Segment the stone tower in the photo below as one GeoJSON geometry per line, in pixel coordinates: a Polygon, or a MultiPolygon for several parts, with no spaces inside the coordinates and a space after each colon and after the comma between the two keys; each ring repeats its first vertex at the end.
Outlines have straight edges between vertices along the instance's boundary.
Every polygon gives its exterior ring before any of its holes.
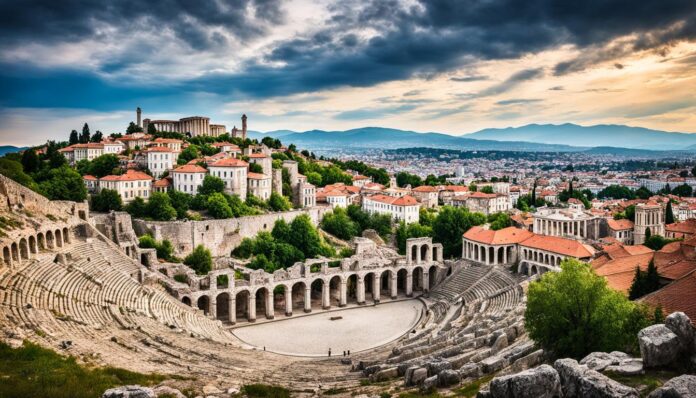
{"type": "Polygon", "coordinates": [[[242,139],[245,140],[246,140],[247,136],[247,116],[244,114],[243,113],[241,120],[242,118],[242,139]]]}
{"type": "Polygon", "coordinates": [[[139,107],[137,107],[136,111],[136,115],[137,125],[138,127],[142,127],[141,120],[141,108],[139,107]]]}
{"type": "Polygon", "coordinates": [[[647,202],[649,203],[636,205],[635,210],[634,237],[634,244],[638,245],[645,243],[645,236],[646,228],[650,230],[651,235],[659,235],[664,236],[665,230],[665,211],[660,204],[653,202],[647,202]]]}

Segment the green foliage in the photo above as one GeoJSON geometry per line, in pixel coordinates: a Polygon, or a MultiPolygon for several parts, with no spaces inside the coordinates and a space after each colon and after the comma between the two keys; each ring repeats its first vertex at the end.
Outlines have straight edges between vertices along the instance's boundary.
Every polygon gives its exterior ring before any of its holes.
{"type": "Polygon", "coordinates": [[[2,379],[0,386],[0,397],[41,397],[64,398],[88,398],[99,397],[107,389],[123,385],[153,385],[165,380],[167,376],[156,374],[141,374],[114,367],[86,367],[79,365],[74,357],[64,357],[51,350],[26,341],[21,348],[13,348],[0,341],[0,372],[2,379]]]}
{"type": "Polygon", "coordinates": [[[41,165],[40,161],[38,156],[33,148],[29,148],[24,151],[22,155],[21,162],[24,172],[29,173],[37,172],[41,165]]]}
{"type": "Polygon", "coordinates": [[[350,219],[345,209],[341,208],[335,208],[332,212],[325,214],[321,222],[321,228],[340,239],[348,240],[355,236],[357,236],[359,232],[359,225],[350,219]]]}
{"type": "Polygon", "coordinates": [[[385,240],[392,232],[393,225],[392,224],[392,220],[390,216],[386,214],[370,214],[364,211],[358,205],[349,205],[346,209],[349,216],[359,227],[359,235],[366,229],[373,229],[385,240]]]}
{"type": "Polygon", "coordinates": [[[227,287],[229,284],[229,279],[228,275],[223,275],[218,275],[216,279],[216,285],[219,287],[227,287]]]}
{"type": "Polygon", "coordinates": [[[103,189],[98,193],[91,197],[91,207],[92,211],[103,212],[116,211],[120,211],[122,208],[122,200],[120,196],[117,191],[108,189],[103,189]]]}
{"type": "Polygon", "coordinates": [[[188,276],[185,274],[177,274],[175,275],[174,276],[174,280],[180,283],[188,284],[188,276]]]}
{"type": "Polygon", "coordinates": [[[125,210],[134,218],[144,218],[147,212],[147,205],[141,197],[137,197],[130,202],[130,203],[125,206],[125,210]]]}
{"type": "Polygon", "coordinates": [[[204,178],[202,183],[198,190],[198,193],[204,195],[210,195],[216,193],[221,193],[224,191],[225,185],[224,181],[217,177],[210,175],[206,175],[204,178]]]}
{"type": "Polygon", "coordinates": [[[32,177],[25,173],[21,163],[17,161],[11,160],[7,158],[0,158],[0,174],[5,176],[24,186],[33,190],[37,190],[38,188],[32,177]]]}
{"type": "Polygon", "coordinates": [[[126,129],[126,134],[132,134],[138,132],[142,132],[142,128],[138,126],[138,125],[131,121],[126,129]]]}
{"type": "Polygon", "coordinates": [[[488,194],[494,194],[493,187],[488,185],[487,186],[483,186],[480,190],[480,192],[488,194]]]}
{"type": "Polygon", "coordinates": [[[177,219],[183,219],[187,217],[190,207],[192,199],[191,195],[185,193],[180,191],[172,190],[167,193],[169,195],[172,206],[174,207],[177,213],[177,219]]]}
{"type": "Polygon", "coordinates": [[[279,149],[282,145],[281,141],[279,139],[268,136],[265,136],[261,141],[261,143],[272,149],[279,149]]]}
{"type": "Polygon", "coordinates": [[[225,196],[221,193],[214,193],[208,196],[207,205],[208,214],[212,217],[218,219],[232,218],[234,215],[231,209],[225,196]]]}
{"type": "Polygon", "coordinates": [[[260,163],[249,163],[249,172],[258,173],[263,173],[263,169],[260,163]]]}
{"type": "Polygon", "coordinates": [[[98,178],[113,174],[120,172],[119,165],[119,161],[117,156],[113,154],[106,154],[96,158],[91,161],[85,161],[82,165],[78,164],[78,170],[83,176],[88,174],[98,178]]]}
{"type": "Polygon", "coordinates": [[[630,205],[626,207],[624,211],[619,213],[615,214],[613,218],[616,220],[623,219],[627,219],[633,221],[635,221],[635,205],[630,205]]]}
{"type": "Polygon", "coordinates": [[[443,244],[443,255],[448,258],[461,255],[462,247],[462,237],[463,233],[473,226],[485,224],[486,220],[486,216],[481,213],[470,213],[466,208],[447,206],[443,206],[440,211],[432,226],[433,232],[433,241],[443,244]]]}
{"type": "Polygon", "coordinates": [[[161,221],[170,221],[176,219],[177,215],[177,211],[172,205],[170,197],[166,193],[158,192],[154,192],[151,196],[147,203],[146,210],[146,215],[154,220],[161,221]]]}
{"type": "Polygon", "coordinates": [[[613,290],[608,287],[605,279],[593,273],[589,265],[570,258],[561,263],[561,272],[546,272],[539,281],[533,282],[529,285],[527,308],[525,314],[525,326],[531,338],[547,350],[559,357],[568,357],[580,358],[594,351],[610,352],[614,350],[627,351],[633,350],[637,343],[637,332],[650,323],[650,318],[645,316],[644,309],[634,304],[619,292],[613,290]]]}
{"type": "Polygon", "coordinates": [[[631,286],[629,292],[629,299],[634,300],[657,290],[660,288],[660,277],[653,260],[651,260],[646,271],[645,272],[641,271],[639,267],[636,267],[636,272],[631,286]]]}
{"type": "Polygon", "coordinates": [[[508,213],[498,212],[500,213],[494,213],[489,215],[486,222],[490,223],[490,230],[498,230],[512,226],[512,221],[508,213]]]}
{"type": "Polygon", "coordinates": [[[263,201],[263,200],[256,196],[250,193],[248,193],[245,202],[246,205],[250,207],[254,207],[260,209],[266,209],[269,207],[268,203],[263,201]]]}
{"type": "Polygon", "coordinates": [[[396,228],[395,235],[398,251],[401,254],[406,254],[406,243],[407,239],[412,238],[425,237],[432,236],[432,229],[430,226],[422,225],[418,223],[405,224],[402,220],[396,228]]]}
{"type": "Polygon", "coordinates": [[[85,200],[87,196],[87,191],[81,175],[73,169],[67,166],[62,166],[58,168],[42,171],[38,190],[51,200],[67,200],[79,202],[85,200]]]}
{"type": "Polygon", "coordinates": [[[409,185],[413,188],[423,185],[423,181],[419,176],[405,172],[401,172],[396,174],[396,179],[398,187],[406,187],[404,186],[409,185]]]}
{"type": "Polygon", "coordinates": [[[268,200],[268,206],[271,210],[276,211],[286,211],[291,210],[292,206],[289,200],[284,196],[274,191],[273,191],[270,196],[268,200]]]}
{"type": "Polygon", "coordinates": [[[184,264],[188,266],[194,270],[198,275],[205,275],[212,270],[213,265],[211,252],[206,247],[202,245],[198,245],[189,255],[185,257],[184,264]]]}
{"type": "Polygon", "coordinates": [[[186,148],[182,150],[177,159],[177,164],[182,165],[186,164],[192,160],[197,159],[202,155],[198,147],[198,146],[191,144],[186,148]]]}
{"type": "Polygon", "coordinates": [[[173,246],[169,240],[164,240],[161,242],[156,241],[151,235],[147,234],[139,237],[139,248],[152,248],[156,249],[157,254],[157,258],[162,259],[166,261],[174,261],[173,250],[174,250],[173,246]]]}
{"type": "Polygon", "coordinates": [[[671,201],[667,203],[665,221],[666,224],[671,224],[675,222],[675,217],[673,211],[671,201]]]}
{"type": "Polygon", "coordinates": [[[69,145],[79,144],[79,138],[78,133],[76,130],[72,130],[69,136],[69,145]]]}
{"type": "Polygon", "coordinates": [[[682,197],[689,197],[693,196],[693,189],[690,185],[684,184],[683,184],[674,188],[671,192],[674,196],[675,195],[682,197]]]}
{"type": "Polygon", "coordinates": [[[644,186],[641,186],[640,188],[635,191],[635,196],[640,199],[648,199],[654,194],[644,186]]]}
{"type": "Polygon", "coordinates": [[[305,213],[294,218],[290,225],[291,230],[292,232],[288,242],[304,253],[306,258],[315,258],[321,251],[322,240],[317,230],[312,224],[310,217],[305,213]]]}
{"type": "Polygon", "coordinates": [[[431,226],[435,219],[437,215],[437,212],[432,209],[421,208],[419,211],[419,224],[423,225],[424,226],[431,226]]]}
{"type": "Polygon", "coordinates": [[[668,239],[663,237],[659,235],[649,235],[647,232],[650,230],[646,228],[646,237],[645,241],[643,245],[648,247],[653,250],[657,251],[662,249],[666,245],[677,240],[674,239],[668,239]]]}
{"type": "Polygon", "coordinates": [[[617,185],[612,185],[605,188],[598,193],[598,198],[602,199],[606,198],[619,199],[635,199],[635,193],[629,188],[625,186],[617,185]]]}
{"type": "Polygon", "coordinates": [[[89,127],[87,123],[85,123],[82,128],[82,132],[79,137],[79,142],[83,144],[88,143],[90,142],[90,138],[91,136],[89,127]]]}
{"type": "Polygon", "coordinates": [[[543,198],[536,198],[536,195],[532,193],[532,194],[524,196],[519,197],[515,207],[522,211],[526,212],[531,211],[533,207],[541,207],[547,204],[546,203],[543,198]]]}
{"type": "Polygon", "coordinates": [[[245,395],[250,398],[290,398],[291,395],[289,390],[283,387],[269,385],[263,384],[253,384],[249,385],[242,386],[241,392],[245,395]]]}
{"type": "Polygon", "coordinates": [[[306,175],[307,179],[307,182],[316,186],[322,186],[322,175],[317,172],[308,172],[306,175]]]}

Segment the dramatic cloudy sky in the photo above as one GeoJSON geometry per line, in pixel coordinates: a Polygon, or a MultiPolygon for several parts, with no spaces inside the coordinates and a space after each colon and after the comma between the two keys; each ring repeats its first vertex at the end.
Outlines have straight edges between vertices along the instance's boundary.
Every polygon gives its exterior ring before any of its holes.
{"type": "Polygon", "coordinates": [[[696,132],[696,1],[692,0],[432,0],[295,0],[285,1],[263,0],[122,0],[0,0],[0,144],[25,144],[65,138],[71,129],[79,129],[84,122],[107,133],[122,131],[141,105],[146,118],[171,118],[202,114],[231,128],[245,112],[253,130],[343,129],[366,126],[379,126],[460,134],[487,127],[515,126],[530,123],[618,123],[675,131],[696,132]]]}

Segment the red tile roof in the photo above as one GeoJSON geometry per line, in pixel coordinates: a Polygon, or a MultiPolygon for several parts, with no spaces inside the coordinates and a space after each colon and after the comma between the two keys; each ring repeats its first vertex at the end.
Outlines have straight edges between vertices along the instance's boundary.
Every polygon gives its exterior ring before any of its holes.
{"type": "Polygon", "coordinates": [[[533,233],[527,230],[514,227],[508,227],[497,231],[491,230],[478,226],[474,226],[467,231],[463,236],[466,239],[477,242],[492,245],[515,244],[524,241],[534,235],[533,233]]]}
{"type": "Polygon", "coordinates": [[[85,180],[94,181],[98,180],[97,178],[91,175],[84,175],[83,178],[85,180]]]}
{"type": "Polygon", "coordinates": [[[153,177],[143,172],[130,169],[121,175],[109,175],[101,178],[100,181],[125,181],[148,180],[153,180],[153,177]]]}
{"type": "Polygon", "coordinates": [[[587,258],[593,256],[593,250],[575,240],[553,236],[537,235],[533,235],[532,237],[520,243],[520,245],[530,248],[547,251],[573,257],[578,258],[587,258]]]}
{"type": "Polygon", "coordinates": [[[616,220],[612,218],[607,220],[608,225],[611,229],[616,231],[621,230],[633,229],[634,227],[634,223],[630,220],[626,219],[622,219],[616,220]]]}
{"type": "Polygon", "coordinates": [[[478,192],[473,192],[469,194],[468,198],[485,199],[489,199],[496,198],[498,194],[493,193],[491,194],[480,192],[476,191],[478,192]]]}
{"type": "Polygon", "coordinates": [[[680,236],[688,235],[692,235],[696,234],[696,219],[688,219],[687,221],[669,224],[665,225],[665,230],[679,235],[680,236]]]}
{"type": "Polygon", "coordinates": [[[248,178],[253,179],[265,179],[270,178],[270,177],[264,174],[259,173],[249,172],[247,175],[248,178]]]}
{"type": "Polygon", "coordinates": [[[207,169],[195,164],[188,164],[180,166],[173,170],[173,172],[182,173],[207,173],[207,169]]]}
{"type": "Polygon", "coordinates": [[[249,155],[249,158],[268,158],[270,157],[262,153],[253,153],[249,155]]]}
{"type": "Polygon", "coordinates": [[[227,158],[216,161],[209,166],[216,167],[247,167],[248,163],[240,159],[234,158],[227,158]]]}
{"type": "Polygon", "coordinates": [[[183,143],[183,141],[178,139],[162,138],[158,138],[153,141],[156,143],[172,143],[174,144],[179,143],[183,143]]]}
{"type": "Polygon", "coordinates": [[[154,146],[146,149],[147,152],[172,152],[173,150],[168,147],[164,146],[154,146]]]}
{"type": "Polygon", "coordinates": [[[155,181],[153,185],[155,187],[161,188],[164,187],[168,187],[172,185],[170,179],[168,178],[162,178],[162,179],[155,181]]]}
{"type": "Polygon", "coordinates": [[[696,327],[696,270],[673,282],[659,290],[648,295],[640,300],[654,306],[661,306],[666,315],[678,311],[683,311],[691,320],[696,327]]]}
{"type": "Polygon", "coordinates": [[[419,205],[416,199],[411,196],[407,195],[402,196],[398,198],[379,194],[365,198],[367,199],[383,203],[400,206],[410,206],[419,205]]]}
{"type": "Polygon", "coordinates": [[[411,190],[414,192],[419,192],[426,193],[433,192],[437,192],[437,190],[435,187],[427,185],[422,185],[411,190]]]}

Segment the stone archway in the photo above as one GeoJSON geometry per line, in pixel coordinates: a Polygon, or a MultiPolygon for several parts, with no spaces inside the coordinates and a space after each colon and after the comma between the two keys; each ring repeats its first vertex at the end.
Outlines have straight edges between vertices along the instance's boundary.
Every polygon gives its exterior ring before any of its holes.
{"type": "Polygon", "coordinates": [[[237,320],[244,319],[249,321],[249,299],[250,295],[248,290],[243,290],[236,293],[235,298],[235,316],[237,320]]]}
{"type": "Polygon", "coordinates": [[[11,246],[11,250],[12,258],[13,262],[18,262],[20,261],[20,257],[17,243],[12,243],[11,246]]]}
{"type": "Polygon", "coordinates": [[[413,284],[412,289],[414,292],[419,291],[423,291],[424,289],[424,273],[422,267],[415,267],[413,270],[412,282],[413,284]]]}
{"type": "Polygon", "coordinates": [[[59,247],[63,247],[63,243],[61,230],[59,229],[55,231],[55,237],[56,245],[59,247]]]}
{"type": "Polygon", "coordinates": [[[184,296],[183,298],[182,296],[182,303],[187,304],[185,305],[191,306],[191,300],[188,296],[184,296]]]}
{"type": "Polygon", "coordinates": [[[310,285],[310,308],[315,309],[321,309],[323,305],[322,304],[322,298],[324,286],[326,282],[321,279],[314,279],[310,285]]]}
{"type": "Polygon", "coordinates": [[[311,303],[305,303],[305,296],[306,286],[305,282],[296,282],[291,289],[291,296],[293,312],[296,310],[301,311],[307,308],[311,308],[311,303]],[[309,306],[306,305],[309,304],[309,306]]]}
{"type": "Polygon", "coordinates": [[[429,268],[428,275],[428,289],[431,290],[434,288],[437,283],[438,273],[438,269],[436,266],[432,266],[429,268]]]}
{"type": "Polygon", "coordinates": [[[3,246],[3,260],[6,265],[11,265],[12,263],[12,261],[10,251],[10,247],[9,249],[6,245],[4,248],[3,246]]]}
{"type": "Polygon", "coordinates": [[[230,306],[229,308],[230,300],[230,294],[225,292],[226,293],[221,293],[217,295],[216,300],[216,311],[215,318],[219,320],[223,320],[230,321],[230,306]]]}
{"type": "Polygon", "coordinates": [[[70,242],[69,230],[66,226],[64,229],[63,227],[63,239],[65,244],[69,244],[70,242]]]}
{"type": "Polygon", "coordinates": [[[285,294],[287,289],[286,285],[280,284],[275,286],[272,292],[273,309],[274,313],[278,311],[281,313],[285,313],[286,304],[285,302],[286,298],[285,294]]]}
{"type": "Polygon", "coordinates": [[[37,241],[38,249],[39,251],[44,250],[45,250],[46,246],[44,234],[40,232],[40,233],[37,234],[37,241]]]}
{"type": "Polygon", "coordinates": [[[210,301],[209,297],[204,295],[204,296],[199,297],[197,301],[197,308],[198,308],[203,311],[205,315],[209,315],[210,311],[210,301]]]}
{"type": "Polygon", "coordinates": [[[368,293],[369,295],[372,300],[372,301],[376,301],[376,298],[374,293],[375,291],[375,275],[373,272],[369,272],[363,276],[365,293],[365,299],[367,300],[368,293]]]}
{"type": "Polygon", "coordinates": [[[49,249],[53,249],[55,246],[54,236],[52,231],[47,231],[46,234],[47,248],[49,249]]]}
{"type": "Polygon", "coordinates": [[[392,270],[386,270],[381,273],[380,280],[381,285],[380,288],[380,297],[391,297],[391,282],[393,274],[392,270]]]}
{"type": "Polygon", "coordinates": [[[358,283],[358,278],[357,274],[353,274],[348,277],[346,284],[346,291],[347,303],[358,303],[358,297],[357,293],[358,283]]]}
{"type": "Polygon", "coordinates": [[[411,248],[411,257],[412,263],[416,263],[418,259],[418,247],[417,245],[413,245],[411,248]]]}
{"type": "Polygon", "coordinates": [[[273,298],[272,291],[265,287],[261,287],[256,290],[255,294],[256,314],[257,318],[263,316],[270,319],[274,316],[272,309],[273,309],[272,305],[268,306],[272,303],[273,298]]]}
{"type": "Polygon", "coordinates": [[[23,260],[28,260],[29,258],[29,252],[27,240],[25,238],[21,238],[19,243],[19,247],[20,257],[23,260]]]}
{"type": "Polygon", "coordinates": [[[408,274],[407,270],[402,268],[403,269],[398,270],[396,275],[397,281],[397,296],[400,294],[406,295],[407,291],[406,287],[407,285],[408,274]]]}
{"type": "Polygon", "coordinates": [[[429,260],[429,252],[430,254],[429,245],[427,244],[425,244],[421,246],[420,251],[420,262],[428,262],[429,260]]]}

